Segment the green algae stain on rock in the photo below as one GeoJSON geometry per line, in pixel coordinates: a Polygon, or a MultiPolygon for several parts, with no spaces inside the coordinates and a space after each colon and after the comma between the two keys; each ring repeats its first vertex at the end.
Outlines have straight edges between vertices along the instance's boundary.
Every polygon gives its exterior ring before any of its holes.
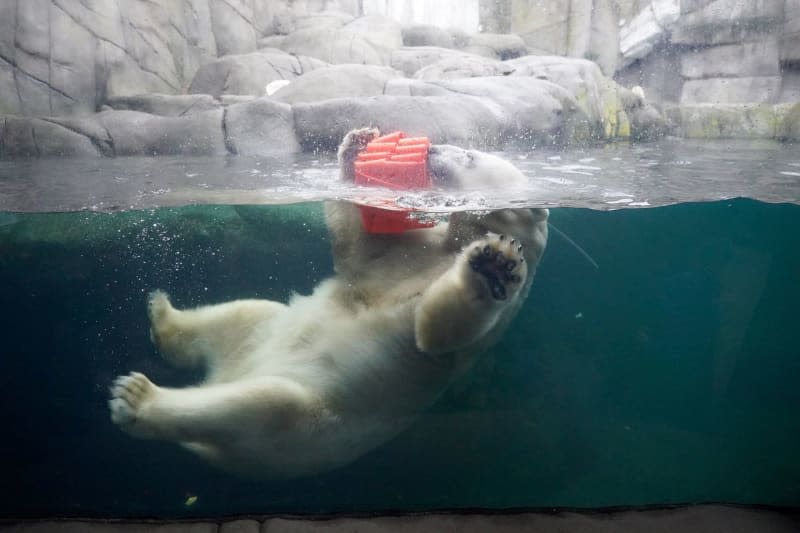
{"type": "Polygon", "coordinates": [[[631,126],[628,114],[625,109],[624,103],[620,93],[621,87],[608,79],[601,85],[601,92],[603,108],[603,115],[602,117],[605,140],[626,140],[630,138],[631,134],[631,126]]]}
{"type": "Polygon", "coordinates": [[[768,104],[696,104],[680,106],[680,115],[681,129],[683,136],[691,138],[720,139],[724,138],[761,139],[775,138],[776,124],[775,106],[768,104]]]}
{"type": "Polygon", "coordinates": [[[800,141],[800,103],[792,105],[788,104],[776,106],[778,110],[778,121],[776,137],[780,140],[794,142],[800,141]]]}

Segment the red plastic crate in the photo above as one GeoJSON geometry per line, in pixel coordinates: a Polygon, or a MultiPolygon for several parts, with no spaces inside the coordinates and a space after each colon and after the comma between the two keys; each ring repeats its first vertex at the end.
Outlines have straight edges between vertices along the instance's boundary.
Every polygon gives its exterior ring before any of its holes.
{"type": "MultiPolygon", "coordinates": [[[[397,190],[428,188],[432,185],[427,169],[427,159],[430,142],[427,137],[406,137],[404,133],[399,131],[373,139],[359,154],[355,163],[355,183],[359,185],[384,187],[397,190]]],[[[370,206],[360,206],[363,226],[371,233],[400,233],[407,230],[432,227],[435,222],[422,222],[409,216],[412,209],[386,209],[370,206]]]]}

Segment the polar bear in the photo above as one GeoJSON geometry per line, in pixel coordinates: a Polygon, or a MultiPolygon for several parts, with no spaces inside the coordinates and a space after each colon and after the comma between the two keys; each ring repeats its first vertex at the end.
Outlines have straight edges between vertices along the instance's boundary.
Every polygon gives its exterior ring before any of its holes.
{"type": "MultiPolygon", "coordinates": [[[[220,468],[250,477],[289,478],[311,475],[347,464],[401,432],[443,393],[450,383],[470,367],[482,351],[495,342],[524,301],[547,240],[547,209],[506,209],[485,214],[453,213],[448,223],[398,234],[374,234],[364,231],[357,205],[339,201],[326,204],[326,221],[331,235],[335,274],[306,296],[295,295],[287,304],[265,300],[241,300],[184,310],[175,309],[164,291],[152,292],[148,304],[152,340],[168,362],[183,367],[205,367],[205,381],[187,388],[160,387],[138,372],[117,378],[111,388],[110,408],[112,421],[131,436],[176,442],[220,468]]],[[[433,145],[429,151],[429,171],[435,184],[458,188],[518,186],[526,179],[511,163],[492,155],[445,145],[433,145]]],[[[353,158],[379,131],[365,128],[348,133],[339,150],[342,179],[353,180],[353,158]]]]}

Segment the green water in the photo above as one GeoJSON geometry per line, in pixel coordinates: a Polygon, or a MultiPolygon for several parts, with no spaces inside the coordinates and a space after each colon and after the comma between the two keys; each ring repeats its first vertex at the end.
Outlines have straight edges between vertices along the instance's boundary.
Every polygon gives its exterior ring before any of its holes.
{"type": "Polygon", "coordinates": [[[166,288],[181,307],[251,296],[285,300],[294,291],[306,293],[333,271],[319,203],[269,207],[233,206],[184,207],[114,213],[0,214],[0,299],[4,345],[0,352],[0,428],[1,516],[212,516],[246,513],[314,513],[467,508],[632,506],[709,501],[800,506],[800,338],[796,310],[800,297],[800,206],[732,200],[610,212],[562,208],[552,210],[551,221],[593,256],[597,269],[554,232],[527,302],[504,339],[407,432],[346,468],[302,481],[246,482],[213,469],[171,444],[130,439],[112,425],[106,408],[107,389],[115,375],[138,369],[164,385],[184,385],[196,379],[161,362],[149,342],[144,302],[148,290],[166,288]]]}

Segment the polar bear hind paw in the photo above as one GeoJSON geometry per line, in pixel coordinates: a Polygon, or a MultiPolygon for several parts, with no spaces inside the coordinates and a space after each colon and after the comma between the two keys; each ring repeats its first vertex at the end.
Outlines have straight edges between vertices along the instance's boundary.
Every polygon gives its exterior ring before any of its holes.
{"type": "Polygon", "coordinates": [[[473,272],[480,276],[486,284],[493,299],[498,300],[505,300],[519,289],[527,273],[527,269],[522,252],[524,246],[515,239],[504,235],[490,234],[486,238],[473,244],[468,255],[469,264],[473,272]]]}
{"type": "Polygon", "coordinates": [[[152,325],[158,324],[164,320],[167,314],[172,308],[168,294],[161,290],[155,290],[148,295],[147,308],[148,316],[152,325]]]}
{"type": "Polygon", "coordinates": [[[126,431],[130,433],[137,434],[137,422],[141,421],[141,412],[143,408],[155,393],[156,387],[144,374],[134,372],[125,376],[119,376],[110,388],[111,396],[109,403],[112,421],[126,431]]]}
{"type": "Polygon", "coordinates": [[[147,310],[151,325],[150,330],[150,338],[154,345],[161,348],[162,338],[167,332],[168,326],[168,314],[174,309],[170,301],[167,293],[161,290],[155,290],[149,294],[147,304],[147,310]]]}

